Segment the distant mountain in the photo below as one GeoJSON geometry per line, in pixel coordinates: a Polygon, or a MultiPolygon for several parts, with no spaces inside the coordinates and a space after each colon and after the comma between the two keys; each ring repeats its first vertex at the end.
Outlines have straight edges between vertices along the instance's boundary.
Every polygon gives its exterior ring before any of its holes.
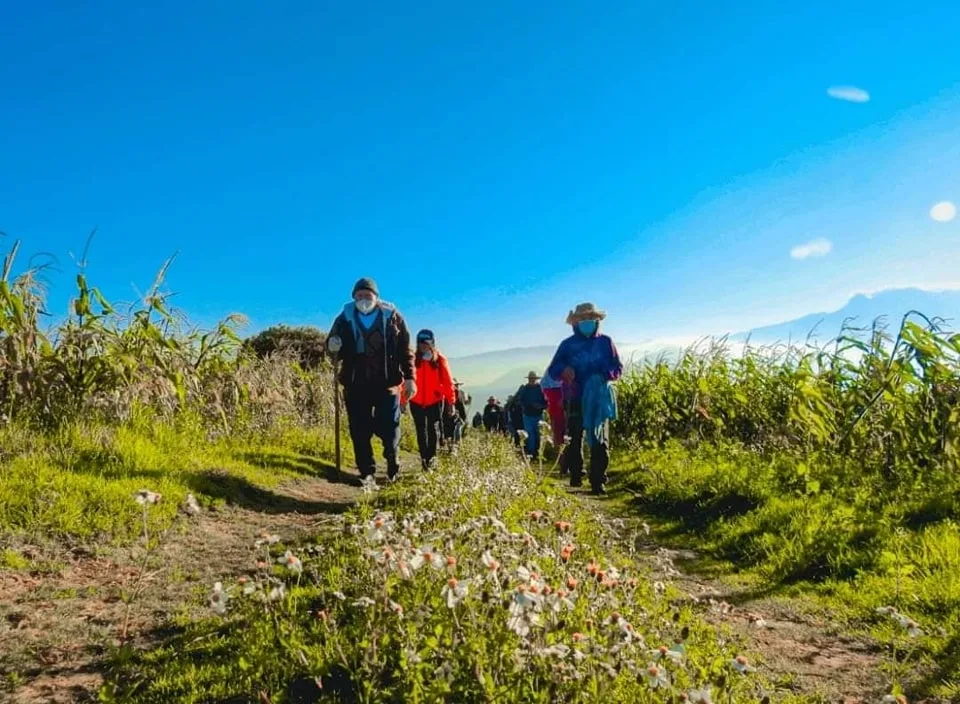
{"type": "MultiPolygon", "coordinates": [[[[532,371],[542,374],[551,360],[556,349],[555,345],[524,348],[515,348],[449,359],[453,376],[466,384],[466,388],[473,400],[472,411],[480,410],[488,397],[493,396],[503,401],[523,384],[527,374],[532,371]]],[[[677,345],[661,344],[653,339],[638,343],[618,344],[618,351],[625,362],[638,361],[644,357],[678,349],[677,345]]]]}
{"type": "Polygon", "coordinates": [[[528,373],[531,369],[541,373],[552,357],[556,346],[538,346],[525,348],[513,348],[460,357],[450,358],[453,375],[458,379],[472,385],[488,384],[503,376],[507,369],[525,368],[523,374],[528,373]]]}
{"type": "Polygon", "coordinates": [[[449,359],[454,378],[466,384],[467,392],[472,396],[473,402],[471,407],[472,411],[481,410],[488,397],[492,395],[503,401],[509,395],[514,393],[531,370],[541,374],[549,363],[555,350],[555,346],[540,346],[527,348],[514,348],[449,359]]]}
{"type": "MultiPolygon", "coordinates": [[[[960,328],[960,290],[930,291],[909,288],[887,290],[872,295],[858,294],[839,310],[808,315],[797,319],[755,329],[729,336],[731,341],[743,341],[749,337],[752,343],[763,344],[792,341],[802,343],[811,335],[812,339],[824,344],[838,335],[845,321],[855,326],[869,327],[876,318],[885,317],[891,328],[898,326],[903,315],[910,310],[917,310],[927,316],[946,319],[950,328],[960,328]]],[[[454,376],[465,383],[473,399],[472,410],[479,410],[491,394],[502,401],[517,390],[530,370],[543,373],[556,348],[552,345],[524,348],[515,348],[449,359],[454,376]]],[[[663,354],[673,354],[682,348],[679,344],[647,339],[637,343],[617,344],[623,361],[639,362],[663,354]]]]}
{"type": "Polygon", "coordinates": [[[909,311],[916,310],[930,318],[936,317],[946,319],[948,328],[955,329],[960,322],[960,290],[928,291],[913,288],[885,290],[871,295],[859,294],[850,299],[846,305],[836,311],[811,314],[794,320],[758,328],[731,336],[730,340],[741,341],[749,337],[752,342],[762,343],[785,342],[789,341],[802,343],[808,338],[823,343],[835,338],[840,332],[845,322],[853,327],[870,327],[877,318],[885,318],[890,328],[898,328],[902,318],[909,311]]]}

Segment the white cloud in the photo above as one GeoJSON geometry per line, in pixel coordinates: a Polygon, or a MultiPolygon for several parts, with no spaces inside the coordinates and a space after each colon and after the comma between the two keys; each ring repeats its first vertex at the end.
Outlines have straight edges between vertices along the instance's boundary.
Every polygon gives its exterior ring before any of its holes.
{"type": "Polygon", "coordinates": [[[942,201],[935,204],[930,211],[930,217],[937,222],[948,222],[954,219],[957,214],[957,208],[955,204],[949,201],[942,201]]]}
{"type": "Polygon", "coordinates": [[[789,255],[794,259],[803,260],[812,257],[821,257],[826,255],[832,251],[833,245],[830,240],[823,238],[818,238],[792,248],[789,255]]]}
{"type": "Polygon", "coordinates": [[[827,94],[834,99],[857,103],[865,103],[870,100],[870,96],[867,91],[857,87],[851,86],[834,86],[827,89],[827,94]]]}

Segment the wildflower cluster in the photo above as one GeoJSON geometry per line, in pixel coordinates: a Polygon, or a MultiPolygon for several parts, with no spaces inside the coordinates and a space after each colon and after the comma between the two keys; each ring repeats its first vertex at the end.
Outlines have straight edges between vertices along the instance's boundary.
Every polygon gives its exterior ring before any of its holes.
{"type": "Polygon", "coordinates": [[[368,700],[541,701],[593,700],[601,696],[617,701],[663,701],[665,696],[684,701],[710,702],[713,695],[751,702],[762,687],[745,660],[687,607],[676,608],[637,565],[622,554],[611,534],[620,528],[586,513],[560,490],[544,485],[506,448],[467,442],[451,466],[389,486],[345,516],[341,534],[325,547],[286,549],[276,536],[264,535],[258,543],[258,568],[253,575],[235,586],[215,585],[209,599],[213,611],[246,618],[260,628],[285,634],[258,646],[238,642],[236,657],[277,663],[276,680],[308,674],[325,687],[341,681],[348,670],[350,685],[344,697],[357,696],[366,683],[376,683],[377,693],[368,700]]]}

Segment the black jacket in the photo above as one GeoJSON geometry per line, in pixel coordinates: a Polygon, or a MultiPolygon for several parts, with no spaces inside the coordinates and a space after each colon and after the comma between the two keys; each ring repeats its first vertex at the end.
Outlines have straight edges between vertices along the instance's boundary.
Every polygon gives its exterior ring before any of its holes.
{"type": "MultiPolygon", "coordinates": [[[[414,354],[410,342],[410,334],[403,316],[391,304],[380,301],[377,305],[387,318],[385,343],[384,347],[386,384],[387,388],[398,386],[405,380],[414,379],[414,354]]],[[[355,364],[358,356],[354,325],[347,317],[347,311],[352,309],[352,304],[348,304],[334,322],[329,335],[340,337],[343,346],[336,356],[342,363],[339,380],[346,387],[350,387],[355,382],[355,364]]]]}
{"type": "Polygon", "coordinates": [[[488,431],[501,431],[505,429],[505,421],[503,409],[499,404],[493,404],[489,403],[484,407],[483,418],[484,427],[488,431]]]}

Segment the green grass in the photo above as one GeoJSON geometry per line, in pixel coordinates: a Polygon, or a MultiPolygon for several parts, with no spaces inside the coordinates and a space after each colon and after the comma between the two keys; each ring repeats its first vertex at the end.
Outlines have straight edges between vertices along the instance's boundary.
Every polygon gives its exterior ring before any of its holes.
{"type": "Polygon", "coordinates": [[[7,548],[0,552],[0,569],[6,569],[19,571],[31,569],[31,561],[15,550],[7,548]]]}
{"type": "MultiPolygon", "coordinates": [[[[611,700],[643,703],[664,701],[665,689],[654,690],[645,677],[657,645],[684,642],[681,662],[660,662],[669,677],[671,697],[696,686],[712,685],[716,701],[759,702],[768,684],[755,674],[743,676],[734,671],[735,639],[709,626],[686,607],[673,606],[673,591],[661,597],[622,548],[631,536],[615,537],[615,527],[518,463],[506,443],[467,443],[460,456],[429,476],[415,475],[363,501],[345,516],[342,533],[302,545],[273,546],[267,567],[250,572],[244,583],[223,580],[229,598],[226,616],[174,623],[177,633],[163,645],[144,654],[125,649],[116,652],[112,677],[100,696],[104,702],[156,702],[255,701],[264,695],[274,702],[310,701],[411,702],[460,701],[537,702],[611,700]],[[510,604],[533,584],[550,585],[553,594],[576,578],[568,608],[544,609],[528,635],[510,628],[510,604]],[[425,565],[406,579],[398,566],[426,545],[435,546],[444,566],[452,554],[456,564],[437,570],[425,565]],[[289,548],[304,561],[299,576],[276,564],[276,557],[289,548]],[[451,576],[469,589],[462,601],[450,606],[443,591],[451,576]],[[604,585],[587,567],[595,560],[611,581],[604,585]],[[287,595],[273,602],[262,596],[283,583],[287,595]],[[487,550],[500,564],[492,573],[481,559],[487,550]],[[570,560],[563,560],[560,548],[570,542],[577,546],[570,560]],[[376,534],[378,516],[386,520],[383,536],[376,534]],[[397,559],[380,565],[386,547],[397,559]],[[630,639],[620,623],[631,623],[630,639]]],[[[781,691],[778,702],[813,701],[781,691]]],[[[251,561],[270,548],[251,547],[251,561]]]]}
{"type": "Polygon", "coordinates": [[[240,500],[242,493],[273,486],[295,476],[325,476],[333,461],[333,435],[327,430],[290,427],[246,435],[212,436],[186,419],[176,424],[156,422],[145,417],[119,425],[74,422],[54,432],[29,431],[15,426],[0,430],[0,446],[4,447],[3,481],[0,485],[0,532],[10,535],[89,541],[125,542],[138,536],[140,508],[132,498],[141,488],[160,493],[163,498],[153,511],[158,529],[170,524],[189,492],[206,505],[240,500]]]}
{"type": "Polygon", "coordinates": [[[956,481],[917,482],[899,488],[858,472],[854,462],[826,453],[800,458],[783,453],[762,454],[733,446],[706,445],[694,450],[669,442],[665,447],[620,456],[618,484],[634,493],[632,509],[661,520],[660,534],[706,553],[714,570],[750,582],[755,589],[815,599],[836,620],[877,637],[891,649],[892,678],[909,682],[914,693],[948,695],[960,687],[960,578],[960,526],[946,515],[960,515],[956,481]],[[877,615],[876,608],[892,606],[920,622],[925,635],[913,640],[888,618],[877,615]]]}

